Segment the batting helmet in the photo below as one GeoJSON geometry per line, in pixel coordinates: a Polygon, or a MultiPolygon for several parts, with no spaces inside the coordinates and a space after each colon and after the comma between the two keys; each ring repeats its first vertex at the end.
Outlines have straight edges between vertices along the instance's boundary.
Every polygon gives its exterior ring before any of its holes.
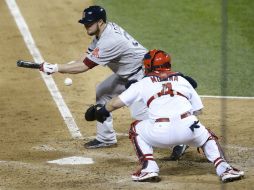
{"type": "Polygon", "coordinates": [[[106,13],[105,9],[100,6],[94,5],[96,6],[91,6],[85,9],[84,9],[82,17],[83,18],[78,21],[78,22],[82,24],[87,25],[91,24],[101,19],[106,23],[106,13]]]}
{"type": "Polygon", "coordinates": [[[145,74],[146,74],[153,71],[170,71],[171,69],[171,56],[163,51],[161,50],[154,49],[152,50],[151,50],[147,53],[146,53],[144,57],[143,62],[145,69],[145,74]]]}

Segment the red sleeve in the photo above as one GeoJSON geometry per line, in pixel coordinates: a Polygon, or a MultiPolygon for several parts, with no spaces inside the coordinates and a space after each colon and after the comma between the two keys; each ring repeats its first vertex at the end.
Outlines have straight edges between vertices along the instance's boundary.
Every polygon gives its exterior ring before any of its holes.
{"type": "Polygon", "coordinates": [[[96,66],[98,65],[98,64],[92,61],[86,57],[83,61],[84,64],[90,68],[88,69],[91,69],[96,66]]]}

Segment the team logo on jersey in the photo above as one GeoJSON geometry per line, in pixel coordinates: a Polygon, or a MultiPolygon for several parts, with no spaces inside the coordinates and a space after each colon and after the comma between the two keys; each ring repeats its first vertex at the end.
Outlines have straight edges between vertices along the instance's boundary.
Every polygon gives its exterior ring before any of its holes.
{"type": "Polygon", "coordinates": [[[98,47],[94,49],[92,53],[92,57],[93,56],[97,58],[99,57],[99,48],[98,47]]]}

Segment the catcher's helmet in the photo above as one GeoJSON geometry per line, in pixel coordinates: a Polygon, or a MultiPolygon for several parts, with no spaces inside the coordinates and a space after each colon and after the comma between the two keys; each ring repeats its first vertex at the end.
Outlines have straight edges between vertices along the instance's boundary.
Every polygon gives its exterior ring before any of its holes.
{"type": "Polygon", "coordinates": [[[170,71],[171,69],[171,56],[163,51],[161,50],[154,49],[152,50],[151,50],[147,53],[146,53],[144,57],[143,62],[145,69],[145,74],[146,74],[153,71],[170,71]]]}
{"type": "Polygon", "coordinates": [[[78,22],[82,24],[87,25],[91,24],[101,19],[106,23],[106,13],[105,9],[100,6],[94,5],[96,6],[91,6],[85,9],[84,9],[82,17],[83,18],[78,21],[78,22]]]}

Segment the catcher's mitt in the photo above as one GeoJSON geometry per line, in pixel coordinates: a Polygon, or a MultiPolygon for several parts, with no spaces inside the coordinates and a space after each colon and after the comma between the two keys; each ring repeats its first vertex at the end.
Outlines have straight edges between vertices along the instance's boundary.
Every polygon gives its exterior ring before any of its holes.
{"type": "Polygon", "coordinates": [[[96,110],[101,108],[103,106],[100,104],[96,104],[98,105],[92,105],[86,110],[85,115],[86,116],[84,116],[87,121],[95,121],[96,119],[95,114],[96,110]]]}
{"type": "Polygon", "coordinates": [[[94,121],[96,120],[102,123],[110,116],[110,114],[102,104],[99,104],[95,105],[91,105],[87,110],[85,114],[85,119],[88,121],[94,121]]]}
{"type": "Polygon", "coordinates": [[[110,116],[110,114],[106,109],[104,104],[104,106],[100,105],[96,105],[95,118],[96,120],[102,123],[110,116]]]}

